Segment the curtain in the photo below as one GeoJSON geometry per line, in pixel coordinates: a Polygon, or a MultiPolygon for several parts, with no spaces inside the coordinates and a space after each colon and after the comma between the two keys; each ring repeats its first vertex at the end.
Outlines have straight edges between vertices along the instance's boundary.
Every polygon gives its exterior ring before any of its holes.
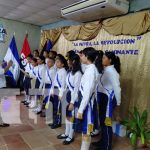
{"type": "Polygon", "coordinates": [[[146,10],[146,11],[139,12],[125,15],[126,16],[117,17],[106,19],[102,21],[91,22],[89,23],[83,24],[76,26],[72,26],[55,29],[47,30],[43,30],[41,34],[41,41],[40,47],[41,49],[47,39],[50,39],[54,45],[59,38],[61,34],[69,41],[83,40],[86,41],[93,39],[97,36],[101,29],[104,29],[109,33],[113,35],[140,35],[145,33],[150,30],[150,10],[146,10]]]}

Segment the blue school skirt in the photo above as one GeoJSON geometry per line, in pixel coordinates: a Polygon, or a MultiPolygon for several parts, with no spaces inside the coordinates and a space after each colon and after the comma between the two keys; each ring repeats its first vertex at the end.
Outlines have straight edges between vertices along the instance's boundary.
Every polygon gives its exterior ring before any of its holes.
{"type": "MultiPolygon", "coordinates": [[[[83,134],[87,134],[90,135],[90,133],[94,131],[94,118],[93,107],[93,103],[92,101],[94,97],[94,93],[93,93],[90,98],[90,100],[86,108],[83,113],[83,119],[81,120],[78,119],[79,122],[82,123],[82,132],[83,134]]],[[[82,96],[81,92],[79,90],[79,96],[78,94],[79,99],[78,104],[78,108],[79,108],[83,97],[82,96]]]]}
{"type": "Polygon", "coordinates": [[[77,107],[77,102],[74,103],[74,110],[70,111],[69,108],[69,107],[71,100],[71,92],[68,88],[68,91],[66,95],[66,99],[68,103],[68,104],[66,108],[66,117],[72,118],[72,122],[74,122],[74,118],[75,118],[77,111],[76,113],[77,107]]]}

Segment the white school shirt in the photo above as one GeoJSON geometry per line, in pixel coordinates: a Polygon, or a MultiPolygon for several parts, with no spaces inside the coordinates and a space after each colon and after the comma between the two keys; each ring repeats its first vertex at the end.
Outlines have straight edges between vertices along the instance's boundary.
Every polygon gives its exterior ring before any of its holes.
{"type": "Polygon", "coordinates": [[[71,92],[71,102],[69,102],[73,104],[77,101],[78,97],[78,93],[81,80],[82,74],[80,71],[78,71],[73,75],[70,71],[68,74],[66,80],[66,85],[69,89],[71,92]]]}
{"type": "Polygon", "coordinates": [[[82,72],[84,73],[86,69],[87,65],[82,63],[81,64],[82,72]]]}
{"type": "Polygon", "coordinates": [[[54,82],[54,86],[58,87],[59,91],[59,95],[58,96],[62,98],[65,90],[66,85],[66,81],[67,71],[66,72],[65,68],[60,68],[62,69],[57,69],[57,71],[54,82]]]}
{"type": "Polygon", "coordinates": [[[56,69],[53,67],[50,68],[46,67],[46,69],[44,73],[44,78],[42,78],[42,83],[40,83],[44,85],[45,84],[52,84],[52,88],[53,87],[53,83],[55,78],[56,73],[56,69]]]}
{"type": "Polygon", "coordinates": [[[37,71],[36,75],[38,79],[40,82],[41,84],[43,77],[44,79],[44,73],[45,75],[46,68],[45,64],[40,64],[39,66],[38,64],[37,71]]]}
{"type": "Polygon", "coordinates": [[[104,69],[104,73],[101,75],[99,85],[99,89],[98,91],[103,93],[109,96],[109,92],[110,94],[113,90],[114,92],[118,107],[121,103],[121,95],[120,80],[120,76],[114,67],[114,65],[110,65],[112,66],[109,66],[104,69]]]}
{"type": "MultiPolygon", "coordinates": [[[[90,96],[91,98],[92,94],[95,94],[97,82],[98,82],[98,78],[99,74],[97,69],[95,65],[94,64],[90,64],[86,66],[86,69],[81,79],[80,88],[81,93],[82,95],[82,99],[78,112],[82,114],[83,114],[84,111],[90,100],[90,96]]],[[[92,100],[94,100],[93,98],[92,100]]]]}
{"type": "Polygon", "coordinates": [[[35,78],[36,80],[37,76],[37,72],[38,66],[34,66],[36,67],[32,67],[32,69],[30,73],[29,74],[31,78],[35,78]]]}
{"type": "Polygon", "coordinates": [[[6,81],[4,73],[5,73],[4,69],[0,66],[0,88],[6,87],[6,81]]]}
{"type": "Polygon", "coordinates": [[[29,75],[33,67],[30,63],[26,63],[28,64],[25,66],[25,72],[29,73],[29,75]]]}

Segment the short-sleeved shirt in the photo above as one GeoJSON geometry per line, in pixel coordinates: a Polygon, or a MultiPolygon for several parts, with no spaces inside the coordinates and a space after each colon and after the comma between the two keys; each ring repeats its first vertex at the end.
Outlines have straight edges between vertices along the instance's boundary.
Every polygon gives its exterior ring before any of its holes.
{"type": "Polygon", "coordinates": [[[4,73],[4,69],[0,66],[0,88],[6,87],[6,81],[4,73]]]}

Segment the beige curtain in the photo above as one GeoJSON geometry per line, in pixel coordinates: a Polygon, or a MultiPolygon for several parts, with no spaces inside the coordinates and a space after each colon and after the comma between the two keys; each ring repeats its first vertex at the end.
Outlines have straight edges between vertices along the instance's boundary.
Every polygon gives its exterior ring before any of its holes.
{"type": "Polygon", "coordinates": [[[148,31],[149,29],[150,31],[150,12],[149,10],[147,11],[140,12],[132,14],[131,14],[121,17],[112,18],[104,20],[102,23],[102,25],[103,29],[104,29],[111,34],[116,35],[122,35],[120,34],[127,35],[140,35],[148,31]]]}
{"type": "Polygon", "coordinates": [[[140,35],[147,32],[149,29],[150,31],[150,10],[146,10],[148,11],[144,11],[130,14],[124,16],[107,19],[106,19],[103,21],[98,21],[80,25],[76,26],[65,27],[56,29],[48,30],[43,30],[41,36],[41,42],[40,47],[42,48],[44,45],[47,39],[50,39],[54,45],[59,38],[61,34],[61,32],[68,41],[85,40],[87,41],[92,39],[96,37],[102,28],[106,30],[109,33],[113,35],[140,35]]]}

